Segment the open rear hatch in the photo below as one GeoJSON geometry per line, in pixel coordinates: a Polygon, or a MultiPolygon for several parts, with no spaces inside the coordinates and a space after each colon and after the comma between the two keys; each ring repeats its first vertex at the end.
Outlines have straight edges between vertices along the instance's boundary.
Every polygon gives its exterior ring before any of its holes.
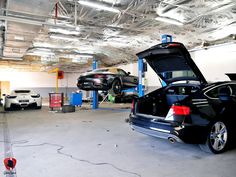
{"type": "MultiPolygon", "coordinates": [[[[156,90],[136,100],[136,105],[135,109],[134,114],[140,114],[150,118],[150,120],[154,117],[152,116],[160,117],[164,120],[167,116],[168,113],[174,104],[178,102],[179,103],[190,95],[194,93],[199,89],[201,84],[207,84],[207,82],[202,74],[192,59],[189,53],[182,43],[175,43],[171,42],[157,45],[137,54],[139,58],[144,58],[163,81],[166,82],[167,86],[156,90]],[[185,83],[171,84],[177,81],[199,81],[192,83],[185,83]]],[[[179,121],[182,122],[183,120],[179,121]]]]}
{"type": "Polygon", "coordinates": [[[146,60],[153,69],[158,75],[167,85],[177,81],[187,81],[189,80],[198,81],[202,84],[203,83],[207,83],[207,82],[197,66],[196,65],[192,59],[189,53],[182,43],[173,42],[169,42],[169,43],[158,44],[158,45],[151,47],[151,48],[137,54],[138,58],[145,58],[146,60]]]}

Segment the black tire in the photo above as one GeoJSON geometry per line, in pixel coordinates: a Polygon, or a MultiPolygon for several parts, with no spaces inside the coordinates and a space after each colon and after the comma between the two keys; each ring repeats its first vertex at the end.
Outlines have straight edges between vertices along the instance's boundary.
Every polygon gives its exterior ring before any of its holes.
{"type": "Polygon", "coordinates": [[[13,109],[9,108],[4,107],[4,111],[11,111],[13,109]]]}
{"type": "Polygon", "coordinates": [[[110,94],[114,96],[119,95],[121,94],[122,88],[121,82],[117,79],[115,79],[112,83],[111,89],[109,91],[110,94]]]}
{"type": "Polygon", "coordinates": [[[42,109],[42,106],[37,106],[36,109],[42,109]]]}
{"type": "Polygon", "coordinates": [[[228,124],[223,121],[216,121],[212,123],[211,123],[209,127],[209,130],[207,135],[207,139],[205,144],[201,144],[199,145],[200,147],[203,151],[215,154],[219,154],[224,152],[229,148],[230,142],[230,132],[228,124]]]}

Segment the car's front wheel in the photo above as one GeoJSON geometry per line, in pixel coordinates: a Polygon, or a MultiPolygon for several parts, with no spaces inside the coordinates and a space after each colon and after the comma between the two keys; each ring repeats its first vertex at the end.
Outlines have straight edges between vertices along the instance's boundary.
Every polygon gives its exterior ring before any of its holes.
{"type": "Polygon", "coordinates": [[[113,82],[110,90],[109,93],[115,96],[121,94],[122,86],[121,87],[121,82],[117,79],[116,78],[113,82]]]}
{"type": "Polygon", "coordinates": [[[11,111],[11,108],[4,107],[4,110],[7,111],[11,111]]]}
{"type": "Polygon", "coordinates": [[[37,106],[36,109],[41,109],[43,107],[41,106],[37,106]]]}
{"type": "Polygon", "coordinates": [[[222,153],[222,152],[226,151],[229,145],[229,137],[230,139],[229,132],[229,126],[225,123],[222,121],[217,121],[213,123],[212,123],[208,132],[207,139],[206,143],[200,145],[200,148],[205,151],[208,152],[216,154],[222,153]]]}

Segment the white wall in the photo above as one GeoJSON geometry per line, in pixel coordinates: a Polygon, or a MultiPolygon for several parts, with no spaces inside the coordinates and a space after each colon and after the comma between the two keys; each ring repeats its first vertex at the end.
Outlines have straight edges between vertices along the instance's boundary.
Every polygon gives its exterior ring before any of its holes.
{"type": "MultiPolygon", "coordinates": [[[[49,74],[46,72],[20,72],[6,71],[0,70],[0,81],[10,81],[10,85],[11,89],[22,88],[32,88],[51,87],[55,87],[56,83],[56,75],[55,73],[51,74],[49,74]]],[[[71,74],[65,73],[65,77],[64,79],[59,81],[59,87],[76,87],[76,82],[79,74],[71,74]]]]}
{"type": "Polygon", "coordinates": [[[229,80],[225,73],[236,73],[236,44],[230,44],[232,45],[227,45],[219,46],[205,50],[206,49],[195,51],[196,52],[191,52],[191,55],[197,65],[203,74],[207,81],[216,81],[229,80]]]}

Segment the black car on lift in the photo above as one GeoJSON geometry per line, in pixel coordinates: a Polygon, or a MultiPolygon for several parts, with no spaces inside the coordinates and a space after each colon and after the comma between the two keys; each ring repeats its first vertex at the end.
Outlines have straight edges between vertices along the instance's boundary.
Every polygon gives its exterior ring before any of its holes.
{"type": "MultiPolygon", "coordinates": [[[[176,141],[181,142],[199,144],[203,150],[214,153],[220,153],[226,150],[234,140],[236,131],[236,81],[229,81],[208,84],[204,77],[192,59],[189,53],[183,44],[171,42],[154,46],[149,49],[137,54],[140,57],[145,59],[158,75],[166,84],[166,86],[158,89],[142,97],[137,99],[133,102],[132,109],[130,116],[130,122],[132,129],[142,133],[157,137],[168,139],[172,143],[176,141]]],[[[235,80],[235,74],[227,74],[231,79],[235,80]]]]}
{"type": "Polygon", "coordinates": [[[84,73],[78,79],[77,85],[79,89],[86,90],[110,90],[111,94],[116,95],[121,94],[122,89],[127,89],[137,87],[138,83],[138,77],[130,75],[130,72],[126,73],[123,69],[112,67],[114,68],[106,68],[98,69],[84,73]]]}

